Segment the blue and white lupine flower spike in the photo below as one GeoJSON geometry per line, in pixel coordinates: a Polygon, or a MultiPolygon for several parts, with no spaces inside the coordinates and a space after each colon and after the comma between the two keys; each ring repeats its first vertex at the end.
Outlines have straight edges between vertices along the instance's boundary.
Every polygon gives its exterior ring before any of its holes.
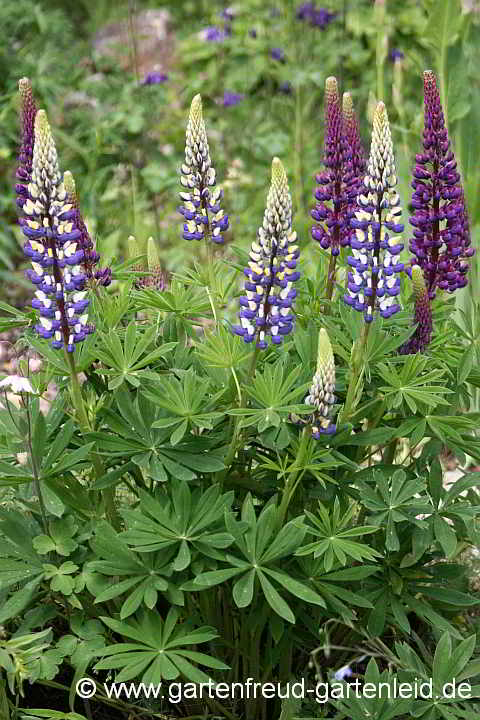
{"type": "Polygon", "coordinates": [[[249,343],[255,341],[259,349],[267,348],[269,336],[273,344],[280,345],[284,336],[292,331],[294,323],[292,308],[297,293],[292,284],[299,279],[300,274],[296,269],[299,252],[296,233],[292,231],[292,201],[284,168],[278,157],[272,160],[272,178],[262,225],[258,230],[257,241],[252,243],[248,265],[245,269],[245,295],[240,298],[240,325],[233,327],[234,332],[243,337],[245,342],[249,343]]]}
{"type": "Polygon", "coordinates": [[[366,322],[371,322],[377,309],[383,318],[388,318],[401,309],[396,297],[400,294],[400,274],[404,269],[404,264],[396,259],[404,247],[396,233],[403,233],[403,226],[400,221],[402,212],[399,196],[395,189],[397,183],[391,135],[386,108],[383,102],[378,102],[374,114],[371,147],[364,184],[364,188],[357,198],[357,208],[350,223],[355,230],[351,243],[353,256],[349,256],[348,263],[352,270],[348,275],[348,291],[344,296],[345,302],[363,314],[366,322]]]}
{"type": "Polygon", "coordinates": [[[313,406],[313,413],[311,420],[312,437],[316,439],[325,434],[334,434],[336,430],[336,425],[332,423],[330,418],[332,407],[335,402],[335,361],[328,333],[322,327],[319,332],[316,371],[313,378],[309,393],[305,399],[305,404],[313,406]]]}
{"type": "Polygon", "coordinates": [[[75,211],[68,199],[59,169],[55,145],[45,111],[39,110],[35,117],[33,157],[31,178],[27,188],[28,194],[22,208],[25,216],[19,220],[27,240],[24,246],[25,255],[31,259],[33,269],[26,272],[27,276],[37,288],[31,305],[40,312],[39,323],[34,327],[40,336],[48,339],[53,338],[52,346],[57,349],[65,347],[69,353],[74,351],[75,344],[82,341],[95,328],[87,323],[88,315],[85,311],[89,303],[84,288],[86,278],[81,266],[84,255],[78,244],[81,233],[74,223],[75,211]]]}
{"type": "Polygon", "coordinates": [[[222,233],[228,229],[228,217],[221,208],[221,201],[223,197],[223,191],[219,188],[212,189],[216,184],[216,174],[211,161],[207,136],[203,117],[201,97],[198,93],[192,100],[186,133],[185,162],[181,167],[181,175],[180,180],[183,187],[180,197],[184,204],[177,209],[185,218],[183,229],[183,238],[187,240],[201,240],[209,237],[215,244],[223,244],[224,240],[222,233]]]}

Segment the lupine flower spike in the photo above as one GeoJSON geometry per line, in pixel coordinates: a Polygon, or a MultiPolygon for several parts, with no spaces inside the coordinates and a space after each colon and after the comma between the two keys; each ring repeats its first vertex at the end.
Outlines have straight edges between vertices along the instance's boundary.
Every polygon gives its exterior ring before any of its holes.
{"type": "Polygon", "coordinates": [[[68,201],[72,206],[75,213],[74,222],[81,234],[78,243],[78,247],[84,251],[84,258],[82,264],[85,271],[86,275],[89,280],[95,279],[100,285],[107,286],[111,284],[112,278],[112,273],[110,268],[106,267],[99,270],[94,269],[99,262],[100,256],[96,251],[94,245],[80,211],[76,187],[72,173],[67,170],[64,174],[64,184],[68,197],[68,201]]]}
{"type": "Polygon", "coordinates": [[[432,312],[430,300],[424,278],[422,269],[417,265],[413,265],[411,275],[413,289],[415,308],[415,315],[414,320],[417,325],[416,329],[413,335],[399,350],[400,354],[414,354],[418,352],[422,352],[430,343],[432,334],[432,312]]]}
{"type": "Polygon", "coordinates": [[[473,257],[465,200],[454,154],[451,149],[435,77],[431,71],[424,71],[424,116],[423,153],[417,154],[414,172],[412,203],[415,211],[409,222],[415,228],[409,247],[415,257],[412,261],[423,269],[430,298],[435,297],[437,288],[451,292],[467,285],[468,258],[473,257]]]}
{"type": "Polygon", "coordinates": [[[35,116],[34,139],[31,179],[28,185],[28,195],[23,205],[24,218],[20,220],[24,235],[28,238],[24,246],[25,255],[31,259],[33,268],[26,273],[37,289],[31,305],[40,312],[40,322],[34,327],[42,338],[53,338],[52,346],[57,349],[65,347],[69,353],[74,351],[75,344],[84,340],[87,334],[93,331],[93,326],[88,325],[86,309],[89,303],[84,288],[86,278],[81,266],[84,259],[84,252],[79,246],[81,232],[72,221],[77,216],[74,207],[69,203],[58,165],[56,149],[45,111],[39,110],[35,116]]]}
{"type": "Polygon", "coordinates": [[[153,237],[149,237],[147,241],[147,252],[148,268],[150,275],[144,278],[145,282],[144,286],[159,291],[159,292],[165,290],[166,286],[166,275],[162,268],[158,251],[155,241],[153,237]]]}
{"type": "Polygon", "coordinates": [[[243,337],[246,343],[254,341],[259,349],[266,349],[269,336],[273,344],[280,344],[284,336],[292,331],[294,320],[292,308],[297,293],[292,284],[299,279],[300,275],[296,268],[300,250],[296,244],[296,233],[292,231],[292,203],[285,171],[279,158],[274,158],[272,164],[272,178],[262,226],[258,230],[257,241],[252,243],[248,265],[245,269],[245,295],[240,298],[241,309],[239,315],[241,324],[233,328],[235,333],[243,337]]]}
{"type": "Polygon", "coordinates": [[[354,214],[356,199],[361,191],[366,171],[366,158],[364,149],[359,130],[358,122],[354,107],[352,97],[348,91],[343,94],[342,112],[343,116],[343,130],[346,143],[344,180],[346,185],[347,203],[347,214],[349,218],[349,226],[354,214]]]}
{"type": "Polygon", "coordinates": [[[17,195],[17,206],[22,209],[28,194],[28,184],[31,179],[34,141],[34,124],[37,111],[35,100],[33,96],[31,84],[29,79],[25,77],[19,81],[19,92],[21,99],[22,106],[21,113],[22,135],[22,141],[19,154],[19,165],[16,173],[16,177],[20,182],[16,184],[15,188],[17,195]]]}
{"type": "Polygon", "coordinates": [[[333,76],[326,79],[325,92],[325,128],[324,159],[325,171],[316,175],[317,187],[314,194],[317,201],[315,208],[311,212],[312,218],[319,223],[312,227],[312,236],[324,250],[330,249],[333,256],[337,256],[340,252],[340,247],[347,245],[350,230],[348,222],[344,212],[346,201],[344,179],[343,175],[345,146],[342,130],[342,113],[339,99],[337,81],[333,76]]]}
{"type": "MultiPolygon", "coordinates": [[[[140,290],[147,288],[162,291],[166,288],[167,282],[167,275],[162,269],[159,255],[157,247],[153,237],[149,237],[147,241],[147,263],[141,261],[132,266],[131,269],[136,272],[141,272],[148,273],[141,277],[136,277],[134,284],[135,288],[140,290]]],[[[129,256],[130,259],[137,258],[142,254],[138,244],[134,236],[129,236],[128,240],[129,256]]]]}
{"type": "Polygon", "coordinates": [[[365,322],[371,322],[377,309],[382,317],[389,318],[401,308],[396,298],[400,292],[400,280],[399,273],[404,270],[404,264],[398,261],[398,256],[403,247],[396,234],[402,232],[400,199],[395,189],[397,183],[392,142],[387,113],[383,102],[378,102],[374,115],[371,148],[363,190],[364,194],[360,193],[357,199],[357,208],[351,222],[356,234],[350,239],[353,255],[348,257],[348,263],[352,269],[348,274],[348,291],[344,296],[345,302],[364,314],[365,322]]]}
{"type": "Polygon", "coordinates": [[[312,437],[319,439],[322,434],[334,434],[336,430],[336,425],[332,423],[330,418],[332,407],[335,401],[335,365],[333,352],[327,331],[323,327],[319,333],[316,371],[308,395],[305,400],[305,404],[312,406],[314,411],[311,418],[312,428],[312,437]]]}
{"type": "MultiPolygon", "coordinates": [[[[142,254],[141,250],[135,236],[131,235],[128,238],[128,259],[132,260],[136,258],[139,258],[142,254]]],[[[129,268],[134,272],[143,272],[147,270],[147,266],[143,260],[138,260],[129,268]]],[[[136,277],[134,281],[134,286],[138,289],[142,286],[142,282],[144,278],[136,277]]]]}
{"type": "Polygon", "coordinates": [[[201,240],[209,237],[214,243],[222,244],[224,240],[222,233],[228,229],[228,217],[221,208],[221,201],[223,197],[223,191],[219,188],[212,190],[216,184],[216,175],[211,161],[205,125],[203,118],[201,95],[196,95],[192,100],[186,133],[185,162],[181,167],[181,182],[183,189],[180,195],[183,204],[178,209],[185,219],[183,238],[187,240],[201,240]]]}

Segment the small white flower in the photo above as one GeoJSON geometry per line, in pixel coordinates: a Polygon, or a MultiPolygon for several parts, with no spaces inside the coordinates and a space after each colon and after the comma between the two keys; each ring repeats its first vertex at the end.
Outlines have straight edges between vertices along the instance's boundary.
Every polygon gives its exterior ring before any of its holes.
{"type": "Polygon", "coordinates": [[[0,381],[0,388],[11,388],[14,394],[19,394],[23,392],[30,393],[35,393],[29,379],[25,377],[17,375],[9,375],[0,381]]]}

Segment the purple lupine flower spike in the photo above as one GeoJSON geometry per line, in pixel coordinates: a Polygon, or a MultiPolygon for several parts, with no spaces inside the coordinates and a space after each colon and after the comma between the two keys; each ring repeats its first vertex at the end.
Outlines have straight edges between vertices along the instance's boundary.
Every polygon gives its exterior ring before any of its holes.
{"type": "Polygon", "coordinates": [[[467,284],[468,258],[472,257],[475,251],[471,246],[466,204],[454,154],[451,149],[435,76],[432,71],[424,71],[424,116],[423,153],[417,154],[414,172],[412,203],[414,210],[410,223],[414,228],[409,247],[415,257],[411,262],[419,265],[423,270],[430,298],[434,298],[438,287],[451,293],[467,284]]]}
{"type": "Polygon", "coordinates": [[[316,175],[317,187],[314,194],[317,201],[315,208],[311,212],[312,218],[318,222],[311,229],[312,236],[324,250],[330,249],[333,256],[338,256],[341,246],[347,245],[350,232],[348,220],[345,214],[347,197],[345,193],[344,171],[346,148],[343,133],[342,111],[341,111],[336,78],[330,77],[326,79],[325,92],[325,114],[324,171],[316,175]]]}
{"type": "Polygon", "coordinates": [[[83,249],[84,257],[82,264],[85,271],[86,275],[89,280],[95,279],[99,285],[107,286],[111,284],[112,278],[112,274],[111,269],[107,267],[96,270],[93,268],[99,263],[100,255],[96,251],[94,245],[80,211],[75,182],[72,173],[66,170],[63,177],[64,184],[68,197],[68,202],[71,204],[74,211],[74,222],[81,234],[78,243],[79,248],[83,249]]]}
{"type": "Polygon", "coordinates": [[[245,295],[240,298],[240,325],[234,326],[233,331],[248,343],[255,341],[258,349],[266,349],[269,337],[274,345],[282,343],[283,337],[292,331],[294,322],[292,307],[297,293],[292,284],[299,279],[300,275],[296,268],[300,250],[296,244],[296,233],[292,231],[292,203],[285,171],[281,161],[275,157],[272,162],[272,178],[262,226],[258,230],[257,242],[252,243],[248,265],[245,269],[245,295]]]}
{"type": "Polygon", "coordinates": [[[28,184],[31,179],[34,141],[34,126],[37,109],[35,100],[33,96],[32,87],[29,79],[25,77],[19,80],[19,91],[21,98],[22,106],[21,113],[22,135],[22,141],[19,154],[19,165],[16,173],[16,177],[20,182],[16,184],[15,188],[17,195],[17,207],[22,208],[28,195],[28,184]]]}
{"type": "Polygon", "coordinates": [[[348,257],[348,263],[352,270],[348,275],[348,291],[344,296],[345,303],[364,314],[365,322],[372,322],[377,308],[383,318],[389,318],[401,308],[396,299],[400,292],[400,274],[404,269],[404,264],[398,261],[398,256],[403,248],[395,234],[403,232],[403,226],[400,222],[402,211],[398,194],[394,189],[397,183],[392,142],[386,108],[383,102],[378,102],[374,114],[371,148],[363,190],[366,194],[360,193],[357,199],[357,208],[351,224],[356,231],[350,242],[353,255],[348,257]]]}
{"type": "Polygon", "coordinates": [[[431,305],[424,278],[422,269],[417,264],[412,267],[411,275],[414,295],[415,313],[414,320],[417,326],[415,332],[412,336],[399,350],[399,354],[414,354],[418,352],[422,352],[430,343],[432,334],[432,312],[431,305]]]}
{"type": "Polygon", "coordinates": [[[24,216],[20,221],[23,232],[27,239],[24,248],[25,255],[32,261],[32,269],[27,271],[27,276],[36,287],[35,298],[31,305],[39,311],[40,317],[35,329],[42,338],[53,338],[52,346],[57,349],[64,347],[72,353],[76,343],[83,341],[93,328],[88,322],[87,309],[89,302],[84,291],[86,276],[82,268],[85,253],[78,244],[82,234],[75,224],[76,212],[68,197],[59,170],[56,149],[45,111],[41,109],[36,113],[34,131],[34,145],[31,176],[28,186],[28,195],[23,205],[24,216]]]}
{"type": "Polygon", "coordinates": [[[180,197],[184,204],[177,209],[185,218],[183,238],[187,240],[201,240],[209,237],[215,244],[223,244],[224,240],[222,233],[228,229],[229,224],[228,217],[221,208],[221,201],[223,197],[223,191],[219,188],[212,189],[216,184],[216,173],[211,161],[207,136],[203,116],[201,95],[196,95],[192,100],[186,134],[185,161],[181,168],[181,176],[180,180],[183,187],[180,197]]]}
{"type": "MultiPolygon", "coordinates": [[[[351,211],[354,207],[357,196],[361,192],[367,165],[365,152],[360,135],[358,121],[354,108],[352,98],[349,92],[343,93],[343,103],[342,107],[343,117],[343,129],[346,141],[345,176],[346,191],[348,200],[348,206],[351,211]]],[[[353,216],[353,212],[349,212],[350,220],[353,216]]]]}

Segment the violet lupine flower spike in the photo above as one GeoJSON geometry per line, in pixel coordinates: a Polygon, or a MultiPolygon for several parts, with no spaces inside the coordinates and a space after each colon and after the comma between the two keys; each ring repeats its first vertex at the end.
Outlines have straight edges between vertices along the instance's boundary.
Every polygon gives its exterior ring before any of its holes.
{"type": "Polygon", "coordinates": [[[347,208],[349,220],[353,219],[356,199],[362,189],[363,181],[366,171],[366,158],[364,149],[359,130],[358,121],[354,108],[352,97],[348,91],[343,94],[342,112],[343,118],[343,130],[346,142],[345,172],[344,179],[346,185],[347,203],[347,208]]]}
{"type": "Polygon", "coordinates": [[[348,244],[348,237],[350,230],[343,211],[345,207],[345,189],[343,176],[345,147],[342,130],[342,115],[336,78],[330,77],[326,79],[325,90],[325,130],[324,159],[325,171],[316,175],[317,187],[314,194],[317,201],[315,208],[311,212],[311,217],[319,223],[312,227],[312,236],[324,250],[330,249],[333,256],[338,256],[340,252],[340,247],[348,244]]]}
{"type": "Polygon", "coordinates": [[[65,171],[63,180],[69,203],[73,206],[75,214],[74,222],[81,235],[78,242],[78,247],[84,251],[84,258],[82,264],[85,271],[86,275],[89,280],[95,279],[99,285],[107,286],[111,284],[112,278],[112,273],[110,268],[106,267],[99,270],[94,270],[101,256],[96,251],[94,245],[80,211],[75,182],[71,171],[65,171]]]}
{"type": "Polygon", "coordinates": [[[292,306],[297,293],[292,284],[299,279],[300,274],[296,269],[299,251],[296,241],[296,233],[292,231],[292,201],[284,168],[279,158],[274,158],[272,164],[272,178],[262,226],[258,230],[257,241],[252,243],[248,265],[245,269],[245,295],[240,298],[241,309],[239,315],[241,324],[233,327],[234,332],[243,337],[246,343],[256,340],[257,348],[264,350],[267,346],[267,338],[270,337],[273,344],[280,344],[284,336],[292,331],[294,322],[292,306]]]}
{"type": "Polygon", "coordinates": [[[82,234],[72,221],[76,215],[75,210],[70,203],[59,170],[55,145],[45,111],[40,109],[35,117],[34,140],[31,180],[28,185],[28,196],[23,206],[25,217],[21,219],[21,225],[27,240],[24,246],[25,255],[31,259],[33,270],[27,271],[27,275],[37,289],[31,305],[40,312],[40,322],[34,327],[42,338],[53,338],[52,346],[57,349],[65,347],[69,353],[74,351],[75,344],[84,340],[87,334],[93,331],[93,326],[87,324],[88,316],[86,311],[89,301],[85,296],[84,288],[86,277],[81,267],[85,255],[78,244],[82,234]]]}
{"type": "Polygon", "coordinates": [[[399,353],[404,355],[422,352],[430,344],[432,335],[432,310],[429,296],[421,267],[417,265],[413,265],[411,275],[413,288],[415,311],[414,321],[417,325],[415,332],[405,344],[399,349],[399,353]]]}
{"type": "Polygon", "coordinates": [[[451,148],[435,77],[432,71],[424,71],[424,116],[423,153],[417,154],[414,172],[412,203],[415,211],[409,222],[415,228],[409,247],[415,257],[412,261],[423,269],[430,298],[435,297],[437,287],[452,292],[467,285],[468,258],[473,256],[464,196],[454,154],[451,148]]]}
{"type": "Polygon", "coordinates": [[[34,139],[34,126],[37,109],[35,100],[33,96],[32,87],[29,79],[25,77],[19,80],[19,92],[21,99],[22,106],[21,113],[22,135],[22,141],[19,154],[19,165],[16,173],[16,177],[20,182],[16,184],[15,188],[17,195],[17,206],[22,209],[28,194],[28,184],[31,179],[34,139]]]}
{"type": "Polygon", "coordinates": [[[200,95],[196,95],[192,100],[186,133],[185,162],[181,168],[181,183],[184,189],[180,194],[183,205],[177,209],[185,218],[183,238],[187,240],[201,240],[209,237],[214,243],[223,244],[224,240],[222,233],[228,229],[228,217],[221,208],[221,201],[223,197],[223,191],[219,188],[212,190],[216,183],[216,175],[211,161],[208,142],[202,110],[202,101],[200,95]]]}
{"type": "Polygon", "coordinates": [[[400,280],[399,273],[404,270],[404,265],[396,259],[403,247],[396,234],[402,232],[400,199],[395,187],[397,183],[392,142],[387,113],[384,103],[378,102],[374,114],[371,147],[363,189],[366,194],[360,193],[357,199],[357,208],[351,223],[356,233],[350,238],[353,255],[348,257],[348,263],[352,269],[348,274],[348,291],[344,296],[344,301],[358,311],[363,312],[365,321],[372,322],[377,308],[383,318],[389,318],[399,310],[400,306],[396,299],[400,292],[400,280]]]}
{"type": "Polygon", "coordinates": [[[325,434],[334,434],[336,430],[336,425],[332,423],[330,418],[332,407],[335,402],[335,365],[333,352],[327,331],[323,327],[319,333],[318,343],[317,364],[316,369],[308,395],[305,399],[305,404],[313,406],[314,411],[311,418],[312,430],[312,436],[316,439],[325,434]]]}

